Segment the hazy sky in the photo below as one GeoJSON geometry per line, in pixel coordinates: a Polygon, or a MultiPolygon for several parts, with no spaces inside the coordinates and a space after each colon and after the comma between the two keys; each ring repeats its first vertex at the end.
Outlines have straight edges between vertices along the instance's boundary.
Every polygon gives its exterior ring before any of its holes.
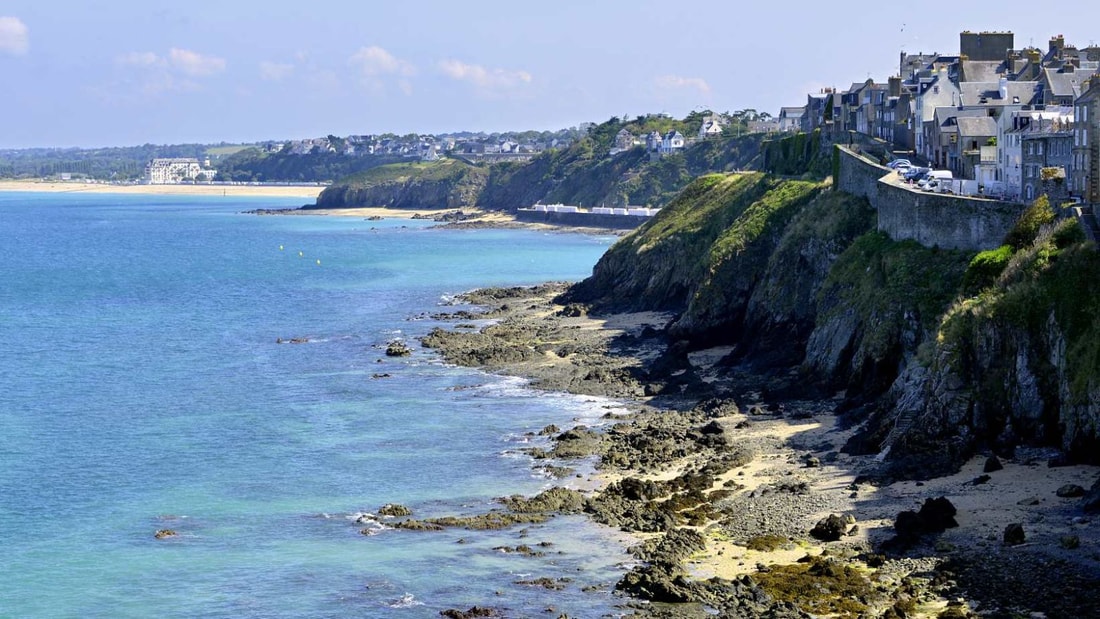
{"type": "Polygon", "coordinates": [[[660,112],[681,116],[694,109],[734,110],[750,108],[776,113],[781,105],[802,105],[806,92],[896,74],[899,50],[956,53],[961,30],[1012,30],[1019,48],[1031,44],[1045,48],[1051,35],[1064,34],[1068,42],[1082,47],[1100,40],[1100,3],[1059,3],[1059,10],[1041,10],[1036,2],[952,3],[950,7],[901,3],[756,2],[580,1],[298,0],[143,1],[125,0],[1,0],[0,5],[0,147],[89,146],[258,140],[384,132],[435,133],[462,130],[556,129],[615,116],[660,112]]]}

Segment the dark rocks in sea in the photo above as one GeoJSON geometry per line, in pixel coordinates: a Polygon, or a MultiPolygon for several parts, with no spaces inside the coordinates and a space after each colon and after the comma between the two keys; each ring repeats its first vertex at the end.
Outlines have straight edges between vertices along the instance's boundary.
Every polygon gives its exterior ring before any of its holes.
{"type": "Polygon", "coordinates": [[[555,487],[546,490],[531,498],[523,497],[519,495],[498,499],[502,504],[514,513],[527,514],[546,514],[551,513],[574,514],[583,512],[586,498],[578,491],[561,487],[555,487]]]}
{"type": "Polygon", "coordinates": [[[378,514],[382,516],[397,517],[406,517],[412,515],[412,511],[408,507],[399,504],[387,503],[378,509],[378,514]]]}
{"type": "Polygon", "coordinates": [[[1026,540],[1025,532],[1021,523],[1012,523],[1007,525],[1003,534],[1003,541],[1005,545],[1012,546],[1023,544],[1026,540]]]}
{"type": "Polygon", "coordinates": [[[156,531],[155,536],[154,534],[155,539],[165,539],[175,537],[179,534],[177,532],[171,529],[163,529],[156,531]]]}
{"type": "Polygon", "coordinates": [[[440,615],[449,619],[471,619],[499,617],[504,617],[501,612],[492,608],[478,606],[474,606],[469,609],[464,611],[463,610],[451,609],[440,611],[440,615]]]}
{"type": "Polygon", "coordinates": [[[385,352],[386,355],[392,357],[402,357],[411,355],[412,351],[410,347],[404,342],[400,340],[392,340],[387,345],[385,352]]]}

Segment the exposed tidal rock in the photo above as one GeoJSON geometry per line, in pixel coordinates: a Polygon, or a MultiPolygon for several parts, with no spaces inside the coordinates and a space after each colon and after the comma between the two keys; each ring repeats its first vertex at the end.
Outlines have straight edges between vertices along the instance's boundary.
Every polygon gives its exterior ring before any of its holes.
{"type": "Polygon", "coordinates": [[[412,355],[412,349],[404,342],[400,340],[393,340],[388,343],[385,352],[386,355],[392,357],[400,357],[412,355]]]}
{"type": "Polygon", "coordinates": [[[532,498],[528,498],[517,495],[509,497],[498,499],[503,505],[513,512],[523,514],[556,513],[567,514],[580,513],[584,510],[585,498],[579,491],[559,487],[555,487],[544,491],[532,498]]]}
{"type": "Polygon", "coordinates": [[[488,607],[474,606],[467,610],[447,609],[439,612],[440,615],[449,619],[473,619],[499,617],[504,617],[501,611],[488,607]]]}
{"type": "Polygon", "coordinates": [[[388,503],[379,508],[378,514],[382,516],[397,517],[404,517],[412,515],[412,511],[408,507],[398,504],[388,503]]]}
{"type": "Polygon", "coordinates": [[[850,515],[844,516],[836,514],[832,514],[818,521],[809,534],[816,539],[823,541],[839,541],[855,524],[855,519],[850,515]]]}

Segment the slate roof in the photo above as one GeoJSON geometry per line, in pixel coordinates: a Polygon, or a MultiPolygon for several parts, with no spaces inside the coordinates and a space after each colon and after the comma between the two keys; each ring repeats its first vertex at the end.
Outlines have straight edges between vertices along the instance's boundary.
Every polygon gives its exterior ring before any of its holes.
{"type": "Polygon", "coordinates": [[[978,61],[966,60],[961,62],[962,66],[962,74],[967,82],[994,82],[998,80],[1003,71],[1003,61],[978,61]]]}
{"type": "Polygon", "coordinates": [[[1030,81],[1007,81],[1006,86],[1006,95],[1002,100],[999,82],[964,82],[959,84],[961,101],[965,105],[975,105],[983,103],[981,99],[985,98],[987,104],[1008,104],[1017,103],[1025,105],[1036,103],[1038,91],[1038,82],[1030,81]]]}
{"type": "Polygon", "coordinates": [[[959,135],[963,137],[987,137],[997,135],[997,122],[991,117],[985,115],[980,117],[965,117],[957,118],[959,135]]]}
{"type": "Polygon", "coordinates": [[[1051,94],[1061,97],[1070,96],[1075,98],[1080,95],[1081,89],[1081,83],[1086,79],[1090,78],[1095,72],[1084,69],[1078,70],[1071,72],[1063,72],[1053,69],[1044,69],[1044,75],[1045,79],[1050,88],[1051,94]]]}

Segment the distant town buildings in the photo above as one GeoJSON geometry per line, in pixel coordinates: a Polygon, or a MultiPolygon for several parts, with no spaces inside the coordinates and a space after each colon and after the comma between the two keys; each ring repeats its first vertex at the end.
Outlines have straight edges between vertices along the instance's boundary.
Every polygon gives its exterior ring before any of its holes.
{"type": "Polygon", "coordinates": [[[146,176],[150,184],[177,184],[183,182],[192,182],[198,180],[213,180],[215,173],[213,169],[204,168],[197,158],[156,158],[149,163],[146,169],[146,176]]]}

